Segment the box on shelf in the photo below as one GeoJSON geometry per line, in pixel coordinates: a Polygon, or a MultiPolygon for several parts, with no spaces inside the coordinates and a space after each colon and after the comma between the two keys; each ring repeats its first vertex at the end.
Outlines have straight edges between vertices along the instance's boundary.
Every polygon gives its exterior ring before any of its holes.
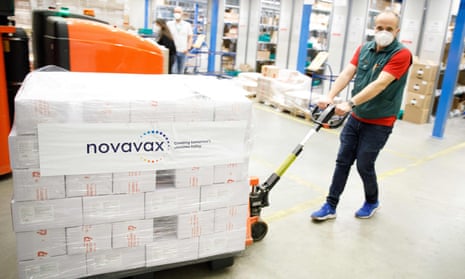
{"type": "Polygon", "coordinates": [[[409,122],[418,124],[422,124],[427,123],[429,115],[429,109],[425,109],[410,105],[406,105],[404,109],[403,120],[409,122]]]}
{"type": "Polygon", "coordinates": [[[432,95],[427,95],[419,94],[411,92],[407,92],[406,97],[406,106],[412,106],[416,108],[423,109],[429,109],[431,105],[432,99],[432,95]]]}
{"type": "Polygon", "coordinates": [[[433,61],[425,60],[419,60],[418,58],[414,58],[413,64],[410,71],[410,77],[415,77],[423,80],[430,81],[435,81],[437,72],[438,72],[439,66],[435,63],[433,61]]]}
{"type": "Polygon", "coordinates": [[[270,51],[265,51],[261,50],[263,51],[257,51],[257,55],[256,59],[259,60],[269,60],[270,58],[270,53],[271,55],[270,51]]]}
{"type": "Polygon", "coordinates": [[[410,77],[408,81],[407,90],[410,92],[426,95],[431,95],[435,92],[434,83],[434,79],[433,81],[425,80],[418,78],[414,77],[410,77]]]}

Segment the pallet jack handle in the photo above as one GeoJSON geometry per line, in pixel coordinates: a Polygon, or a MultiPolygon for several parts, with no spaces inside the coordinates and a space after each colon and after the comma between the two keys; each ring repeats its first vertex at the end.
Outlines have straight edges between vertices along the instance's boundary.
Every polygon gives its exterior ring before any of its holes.
{"type": "Polygon", "coordinates": [[[268,206],[269,206],[269,193],[274,186],[275,186],[282,176],[300,154],[308,140],[323,127],[331,129],[341,126],[348,115],[348,113],[343,116],[335,116],[335,105],[329,105],[325,110],[321,110],[316,106],[313,110],[311,116],[311,120],[317,125],[308,132],[300,143],[296,146],[292,152],[279,167],[263,184],[252,186],[252,190],[250,194],[250,212],[251,216],[259,216],[262,208],[268,206]]]}
{"type": "Polygon", "coordinates": [[[260,217],[261,211],[263,207],[269,206],[269,193],[274,186],[279,181],[281,177],[302,151],[304,146],[313,135],[319,131],[322,127],[331,129],[336,128],[342,125],[349,114],[349,112],[342,116],[335,116],[335,105],[329,105],[326,109],[321,110],[317,107],[314,108],[311,114],[311,120],[317,125],[310,130],[281,165],[264,183],[260,185],[258,177],[251,177],[250,180],[251,191],[249,197],[249,216],[247,222],[247,229],[246,246],[250,245],[255,242],[262,240],[266,236],[268,229],[268,225],[260,217]]]}

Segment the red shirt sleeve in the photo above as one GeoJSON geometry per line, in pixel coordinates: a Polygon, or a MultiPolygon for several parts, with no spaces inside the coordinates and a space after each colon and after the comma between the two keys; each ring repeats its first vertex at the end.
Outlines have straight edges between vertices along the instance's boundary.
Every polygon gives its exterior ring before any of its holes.
{"type": "Polygon", "coordinates": [[[361,44],[356,50],[350,62],[352,65],[357,66],[358,64],[358,59],[360,54],[361,48],[361,44]]]}
{"type": "Polygon", "coordinates": [[[408,70],[410,65],[411,59],[411,55],[410,51],[406,48],[403,48],[392,56],[389,62],[384,66],[383,71],[386,72],[390,73],[392,75],[397,79],[401,78],[408,70]]]}

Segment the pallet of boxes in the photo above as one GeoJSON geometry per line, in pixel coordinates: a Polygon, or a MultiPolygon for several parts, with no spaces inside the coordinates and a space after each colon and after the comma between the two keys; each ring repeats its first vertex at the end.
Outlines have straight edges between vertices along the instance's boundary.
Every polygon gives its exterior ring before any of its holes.
{"type": "Polygon", "coordinates": [[[15,121],[9,140],[13,173],[14,193],[11,204],[14,231],[16,235],[19,278],[81,278],[105,274],[112,278],[158,270],[166,266],[180,265],[235,255],[245,249],[249,190],[248,181],[248,161],[251,141],[250,136],[251,104],[239,87],[230,86],[229,81],[201,76],[148,75],[60,72],[39,72],[28,74],[15,100],[15,121]]]}
{"type": "Polygon", "coordinates": [[[311,78],[295,70],[283,69],[276,66],[268,65],[262,66],[261,74],[258,78],[257,85],[257,92],[256,97],[258,102],[269,105],[283,111],[289,112],[297,116],[303,116],[309,113],[309,102],[311,86],[311,78]]]}
{"type": "Polygon", "coordinates": [[[414,123],[419,124],[427,123],[430,115],[432,103],[434,101],[435,93],[435,82],[439,66],[431,61],[422,61],[417,58],[415,58],[411,67],[407,84],[407,93],[405,97],[405,104],[403,116],[403,120],[414,123]]]}

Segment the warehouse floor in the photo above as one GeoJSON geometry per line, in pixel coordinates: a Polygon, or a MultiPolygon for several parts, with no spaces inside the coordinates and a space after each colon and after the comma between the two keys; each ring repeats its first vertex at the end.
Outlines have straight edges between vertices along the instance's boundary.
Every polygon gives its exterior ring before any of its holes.
{"type": "MultiPolygon", "coordinates": [[[[363,204],[363,191],[360,179],[354,169],[340,203],[337,219],[315,224],[308,216],[323,203],[331,177],[338,145],[338,130],[324,130],[312,137],[301,155],[291,167],[270,194],[271,206],[263,210],[262,216],[269,226],[269,231],[265,239],[251,246],[237,255],[233,266],[222,270],[210,271],[205,263],[177,267],[153,273],[143,278],[329,278],[465,278],[465,172],[465,119],[453,118],[448,121],[443,140],[431,137],[433,123],[421,125],[398,121],[389,141],[378,160],[377,169],[380,185],[380,197],[381,207],[372,219],[362,220],[354,218],[354,212],[363,204]]],[[[255,175],[264,180],[273,172],[312,126],[310,122],[282,113],[260,104],[254,104],[253,148],[250,158],[250,175],[255,175]]],[[[12,190],[12,176],[0,177],[0,248],[3,254],[0,261],[1,278],[16,278],[16,248],[9,207],[12,190]]]]}

